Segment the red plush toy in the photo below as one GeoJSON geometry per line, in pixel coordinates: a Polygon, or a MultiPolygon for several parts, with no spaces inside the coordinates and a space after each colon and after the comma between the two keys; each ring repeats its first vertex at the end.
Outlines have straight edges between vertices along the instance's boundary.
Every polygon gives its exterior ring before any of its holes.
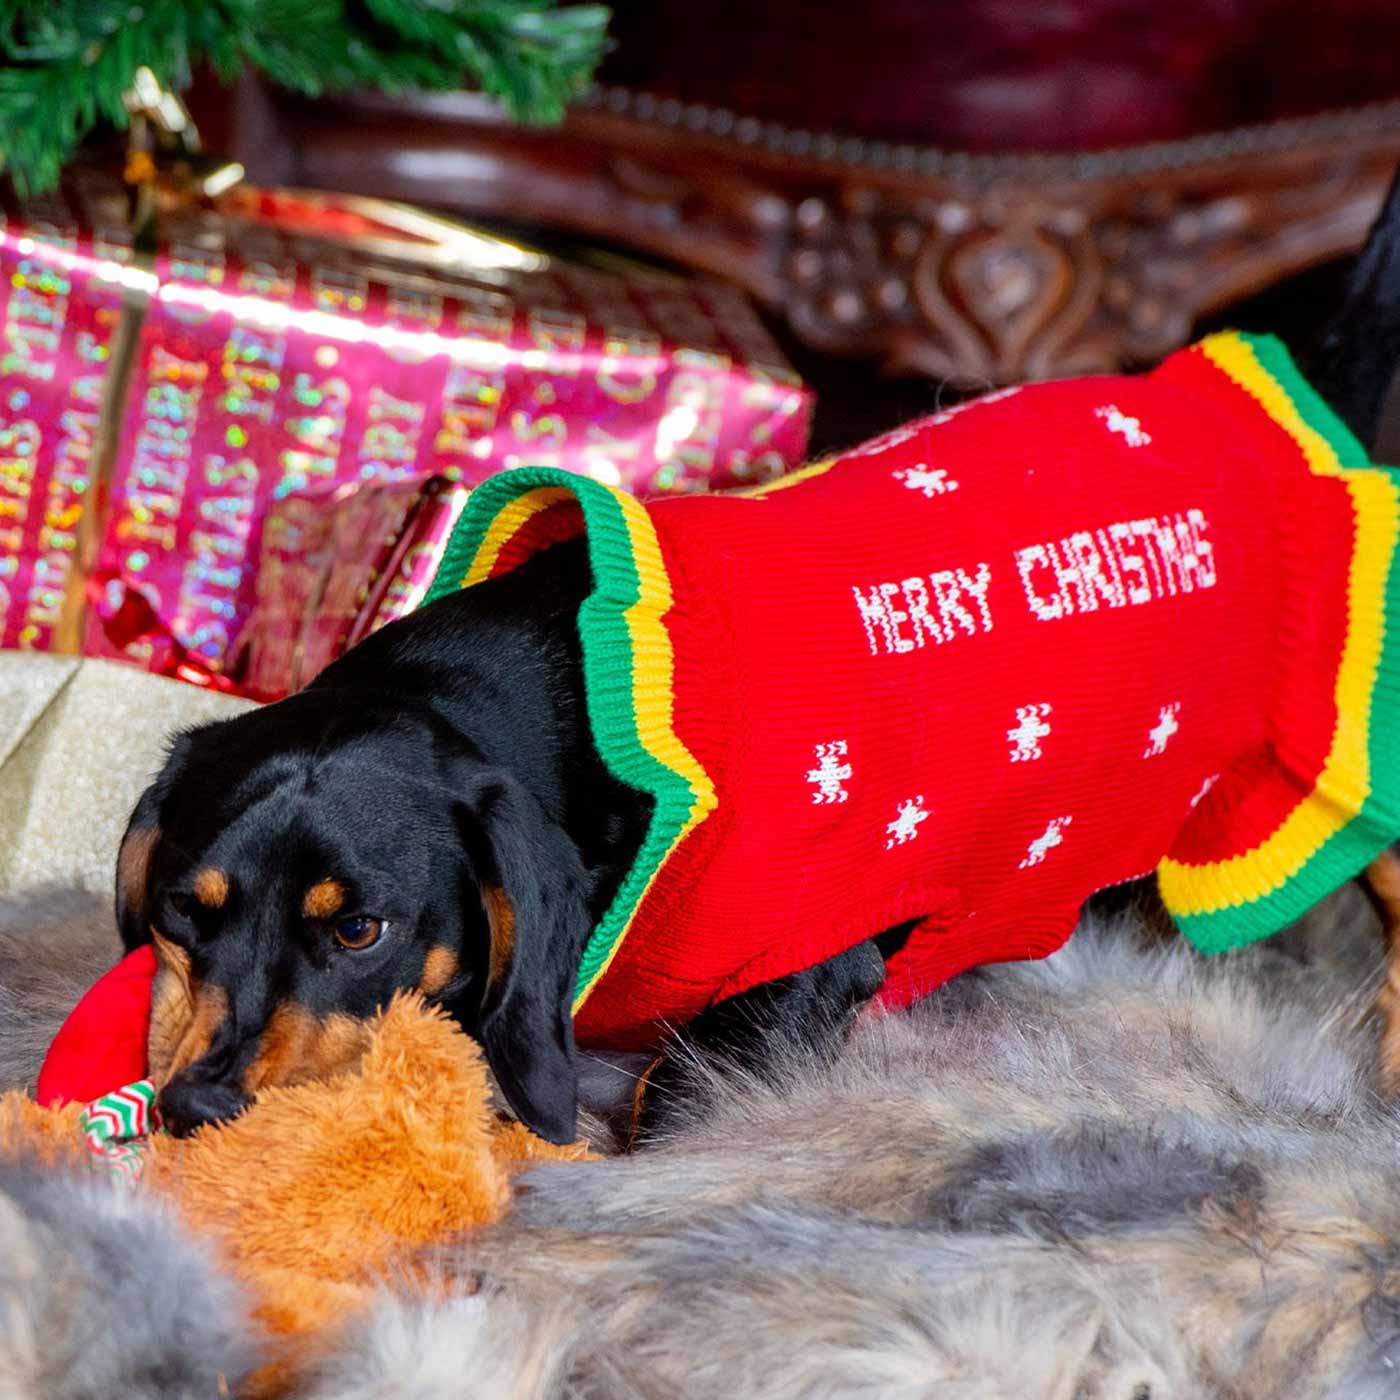
{"type": "Polygon", "coordinates": [[[147,1070],[147,1043],[156,960],[152,947],[144,946],[127,955],[88,990],[65,1021],[48,1050],[37,1080],[36,1099],[42,1107],[56,1107],[65,1102],[85,1103],[145,1077],[147,1070]]]}

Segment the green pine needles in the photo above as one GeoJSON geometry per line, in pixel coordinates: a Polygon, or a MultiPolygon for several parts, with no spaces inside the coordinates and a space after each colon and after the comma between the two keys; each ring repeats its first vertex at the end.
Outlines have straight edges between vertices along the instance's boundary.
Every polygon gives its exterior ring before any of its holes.
{"type": "Polygon", "coordinates": [[[83,137],[101,120],[124,130],[129,119],[123,99],[139,67],[147,66],[164,87],[178,93],[188,86],[194,68],[207,63],[226,81],[248,65],[282,86],[310,96],[346,89],[460,89],[473,81],[519,121],[557,122],[567,102],[586,88],[606,45],[607,8],[593,3],[558,8],[547,0],[0,0],[0,159],[22,194],[49,189],[83,137]]]}

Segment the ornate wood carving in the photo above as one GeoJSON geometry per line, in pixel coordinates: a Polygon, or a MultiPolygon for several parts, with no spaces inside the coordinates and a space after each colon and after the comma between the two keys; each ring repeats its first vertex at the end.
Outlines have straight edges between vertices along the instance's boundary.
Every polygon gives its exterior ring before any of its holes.
{"type": "Polygon", "coordinates": [[[486,101],[470,96],[307,104],[257,91],[241,99],[237,154],[257,177],[398,197],[473,214],[541,223],[621,242],[736,281],[784,317],[801,341],[827,352],[877,357],[891,370],[986,384],[1101,369],[1155,358],[1187,340],[1196,319],[1310,265],[1341,255],[1360,244],[1400,156],[1400,102],[1117,152],[1062,156],[973,156],[788,130],[718,111],[606,89],[554,131],[530,131],[504,124],[486,101]]]}

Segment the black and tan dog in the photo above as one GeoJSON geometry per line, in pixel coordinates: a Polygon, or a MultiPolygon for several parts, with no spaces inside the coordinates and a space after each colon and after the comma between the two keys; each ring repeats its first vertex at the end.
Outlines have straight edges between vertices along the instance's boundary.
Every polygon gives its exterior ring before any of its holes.
{"type": "MultiPolygon", "coordinates": [[[[165,1120],[177,1133],[236,1114],[261,1087],[324,1074],[359,1052],[362,1022],[401,988],[417,987],[447,1007],[482,1044],[503,1093],[523,1120],[550,1140],[573,1136],[578,1089],[570,1002],[586,940],[613,898],[649,826],[652,799],[614,778],[595,747],[584,697],[577,612],[593,581],[581,542],[560,543],[509,572],[453,594],[373,636],[287,701],[182,735],[133,816],[117,863],[118,918],[128,948],[153,938],[160,959],[150,1045],[165,1120]]],[[[1352,277],[1346,305],[1312,354],[1300,356],[1314,384],[1363,442],[1372,442],[1384,397],[1400,358],[1400,187],[1396,187],[1352,277]]],[[[886,958],[908,933],[906,923],[814,967],[714,1004],[685,1029],[691,1039],[760,1061],[765,1034],[828,1035],[879,988],[886,958]]],[[[1394,951],[1400,944],[1400,863],[1383,856],[1367,881],[1394,951]]],[[[1400,1072],[1400,1019],[1386,1041],[1385,1076],[1400,1072]]]]}

